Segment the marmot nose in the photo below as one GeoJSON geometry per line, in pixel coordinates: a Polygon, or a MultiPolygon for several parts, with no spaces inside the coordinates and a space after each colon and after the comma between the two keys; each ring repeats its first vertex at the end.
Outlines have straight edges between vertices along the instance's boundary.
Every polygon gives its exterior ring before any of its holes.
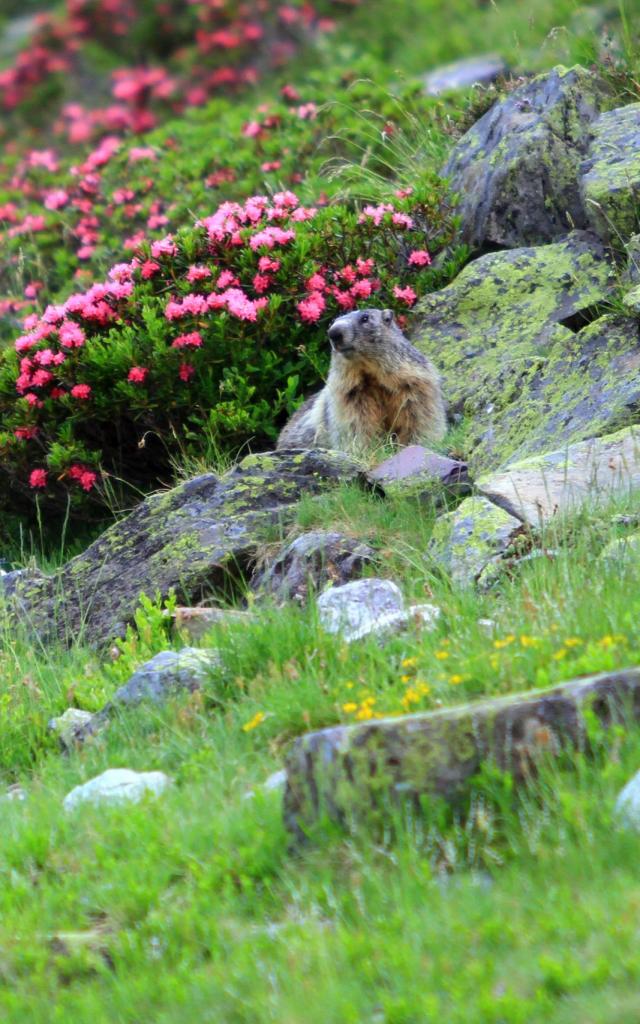
{"type": "Polygon", "coordinates": [[[343,331],[341,327],[337,325],[332,325],[328,331],[328,336],[331,341],[335,347],[339,347],[343,343],[344,339],[343,331]]]}

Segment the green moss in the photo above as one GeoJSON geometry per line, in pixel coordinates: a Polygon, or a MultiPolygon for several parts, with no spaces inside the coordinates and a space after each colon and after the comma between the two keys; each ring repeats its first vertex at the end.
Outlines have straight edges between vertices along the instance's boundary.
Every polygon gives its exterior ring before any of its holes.
{"type": "Polygon", "coordinates": [[[512,516],[483,497],[472,497],[464,500],[456,510],[442,516],[436,521],[428,551],[429,555],[439,567],[449,574],[455,583],[465,585],[473,583],[487,564],[507,550],[512,539],[521,529],[521,524],[512,516]]]}

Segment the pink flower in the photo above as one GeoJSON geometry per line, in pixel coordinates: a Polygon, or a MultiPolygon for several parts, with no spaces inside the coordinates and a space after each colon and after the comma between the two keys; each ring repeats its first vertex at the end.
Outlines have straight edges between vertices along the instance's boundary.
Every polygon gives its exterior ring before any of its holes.
{"type": "Polygon", "coordinates": [[[392,213],[392,223],[397,226],[408,229],[412,228],[414,223],[412,218],[406,214],[398,212],[392,213]]]}
{"type": "Polygon", "coordinates": [[[237,277],[229,270],[223,270],[220,274],[216,284],[216,287],[220,289],[224,289],[231,286],[235,286],[239,284],[237,277]]]}
{"type": "Polygon", "coordinates": [[[303,300],[296,305],[301,318],[304,322],[315,323],[320,318],[326,307],[326,302],[321,292],[312,292],[307,299],[303,300]]]}
{"type": "Polygon", "coordinates": [[[413,187],[406,187],[395,190],[394,195],[398,198],[403,199],[408,197],[413,194],[413,187]]]}
{"type": "Polygon", "coordinates": [[[81,400],[88,400],[91,394],[91,386],[84,384],[77,384],[72,388],[70,393],[72,397],[81,400]]]}
{"type": "Polygon", "coordinates": [[[47,472],[43,469],[33,469],[30,475],[29,480],[30,486],[35,489],[45,488],[47,484],[47,472]]]}
{"type": "Polygon", "coordinates": [[[34,426],[29,427],[21,427],[14,429],[14,436],[21,440],[29,440],[38,435],[38,428],[34,426]]]}
{"type": "Polygon", "coordinates": [[[86,336],[84,330],[73,321],[64,321],[59,330],[59,340],[61,345],[67,348],[80,348],[85,344],[86,336]]]}
{"type": "Polygon", "coordinates": [[[186,363],[181,363],[179,370],[179,376],[182,381],[187,382],[191,379],[195,372],[195,368],[190,364],[186,363]]]}
{"type": "Polygon", "coordinates": [[[258,268],[261,273],[270,272],[276,272],[280,269],[281,261],[275,260],[268,256],[261,256],[258,263],[258,268]]]}
{"type": "Polygon", "coordinates": [[[417,295],[411,287],[401,288],[398,286],[394,286],[393,293],[395,298],[409,306],[413,305],[417,299],[417,295]]]}
{"type": "Polygon", "coordinates": [[[136,366],[131,368],[128,375],[128,381],[138,384],[143,384],[149,372],[147,367],[140,367],[136,366]]]}
{"type": "Polygon", "coordinates": [[[78,464],[75,464],[70,467],[69,474],[70,478],[79,483],[83,489],[87,492],[91,490],[95,483],[97,478],[97,474],[86,467],[78,464]]]}
{"type": "Polygon", "coordinates": [[[160,265],[156,262],[152,260],[147,260],[142,264],[141,271],[141,276],[144,280],[148,280],[161,270],[160,265]]]}
{"type": "Polygon", "coordinates": [[[177,247],[170,234],[161,240],[152,243],[151,248],[151,254],[154,259],[164,256],[173,256],[177,254],[177,247]]]}
{"type": "Polygon", "coordinates": [[[191,283],[209,278],[211,277],[211,270],[205,266],[191,265],[187,273],[187,280],[191,283]]]}
{"type": "Polygon", "coordinates": [[[432,261],[429,253],[425,250],[413,250],[410,254],[408,260],[409,265],[416,266],[429,266],[432,261]]]}
{"type": "Polygon", "coordinates": [[[150,147],[135,147],[135,146],[130,149],[128,156],[128,160],[131,162],[137,162],[146,159],[157,161],[157,156],[154,150],[150,147]]]}
{"type": "Polygon", "coordinates": [[[69,201],[69,194],[62,188],[52,190],[45,195],[44,205],[46,209],[54,211],[63,208],[69,201]]]}
{"type": "Polygon", "coordinates": [[[202,346],[202,338],[200,333],[198,331],[182,335],[176,338],[172,343],[172,348],[180,348],[189,347],[196,348],[202,346]]]}
{"type": "Polygon", "coordinates": [[[372,293],[373,290],[371,281],[367,279],[361,279],[354,284],[351,288],[351,293],[355,298],[360,299],[368,298],[372,293]]]}
{"type": "Polygon", "coordinates": [[[317,291],[322,292],[326,287],[326,280],[321,274],[316,272],[307,280],[305,286],[308,292],[312,292],[317,291]]]}
{"type": "Polygon", "coordinates": [[[253,286],[257,294],[262,294],[267,291],[272,282],[271,276],[267,275],[255,274],[252,280],[253,286]]]}

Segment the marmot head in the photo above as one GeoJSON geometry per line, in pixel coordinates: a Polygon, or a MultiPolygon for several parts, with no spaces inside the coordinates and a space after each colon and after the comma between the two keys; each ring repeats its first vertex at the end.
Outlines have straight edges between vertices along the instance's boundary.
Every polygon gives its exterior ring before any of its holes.
{"type": "Polygon", "coordinates": [[[342,315],[333,321],[328,330],[332,351],[348,359],[358,356],[373,358],[384,349],[384,345],[394,333],[401,333],[391,309],[382,310],[373,308],[367,308],[342,315]]]}

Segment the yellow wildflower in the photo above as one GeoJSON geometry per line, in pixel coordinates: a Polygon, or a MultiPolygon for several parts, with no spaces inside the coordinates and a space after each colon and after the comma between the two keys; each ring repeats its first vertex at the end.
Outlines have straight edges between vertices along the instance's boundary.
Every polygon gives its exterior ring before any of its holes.
{"type": "Polygon", "coordinates": [[[358,707],[357,703],[351,701],[343,704],[342,709],[346,713],[352,713],[356,711],[358,707]]]}
{"type": "Polygon", "coordinates": [[[584,642],[579,638],[573,637],[569,637],[563,641],[565,647],[570,648],[576,647],[582,644],[584,642]]]}
{"type": "Polygon", "coordinates": [[[405,684],[409,683],[413,678],[413,676],[409,675],[402,675],[401,677],[401,681],[404,685],[405,684]]]}
{"type": "Polygon", "coordinates": [[[520,645],[524,648],[536,647],[539,643],[539,639],[536,637],[525,635],[521,635],[519,639],[520,645]]]}
{"type": "Polygon", "coordinates": [[[449,677],[449,681],[451,685],[456,685],[462,682],[464,677],[459,674],[454,674],[449,677]]]}
{"type": "Polygon", "coordinates": [[[258,711],[250,720],[244,723],[242,727],[243,731],[248,732],[256,728],[266,717],[264,711],[258,711]]]}
{"type": "Polygon", "coordinates": [[[566,656],[567,652],[566,648],[561,648],[553,654],[553,660],[562,660],[566,656]]]}
{"type": "Polygon", "coordinates": [[[356,715],[356,719],[360,721],[369,719],[373,717],[373,713],[370,706],[362,705],[358,711],[356,715]]]}
{"type": "Polygon", "coordinates": [[[509,645],[514,642],[515,638],[514,634],[510,634],[502,639],[496,639],[494,642],[494,647],[497,649],[501,649],[509,645]]]}
{"type": "Polygon", "coordinates": [[[449,656],[449,652],[444,650],[439,650],[434,653],[437,660],[444,660],[448,658],[449,656]]]}
{"type": "Polygon", "coordinates": [[[417,665],[418,661],[417,657],[409,657],[402,660],[402,667],[406,669],[413,668],[417,665]]]}

